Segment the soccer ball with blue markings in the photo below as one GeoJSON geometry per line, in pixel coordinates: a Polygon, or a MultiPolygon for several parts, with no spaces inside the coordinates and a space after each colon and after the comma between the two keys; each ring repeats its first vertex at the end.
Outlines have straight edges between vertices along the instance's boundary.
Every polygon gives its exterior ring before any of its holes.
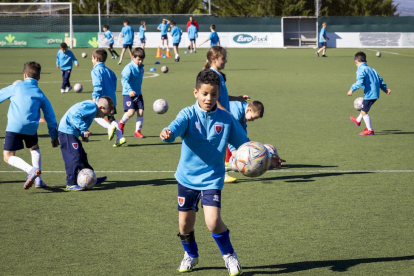
{"type": "Polygon", "coordinates": [[[235,165],[239,172],[248,177],[257,177],[264,174],[268,169],[271,161],[269,152],[266,147],[262,144],[258,142],[250,141],[240,146],[235,156],[236,160],[235,165]]]}
{"type": "Polygon", "coordinates": [[[359,97],[355,99],[354,104],[354,108],[359,111],[362,109],[363,105],[363,97],[359,97]]]}
{"type": "Polygon", "coordinates": [[[93,170],[86,168],[84,169],[83,169],[78,173],[77,182],[78,186],[83,187],[81,188],[91,189],[95,186],[97,182],[97,178],[96,175],[93,170]]]}
{"type": "Polygon", "coordinates": [[[153,104],[153,109],[155,113],[159,114],[163,114],[167,112],[169,107],[167,101],[166,101],[163,99],[157,99],[153,104]]]}

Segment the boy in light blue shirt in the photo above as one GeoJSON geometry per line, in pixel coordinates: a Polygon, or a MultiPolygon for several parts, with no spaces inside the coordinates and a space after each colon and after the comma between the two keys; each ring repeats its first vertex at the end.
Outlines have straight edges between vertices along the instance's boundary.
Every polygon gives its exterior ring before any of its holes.
{"type": "Polygon", "coordinates": [[[319,58],[319,54],[322,50],[322,57],[328,57],[324,54],[326,53],[327,45],[327,40],[329,40],[329,39],[326,34],[326,29],[327,25],[326,22],[323,22],[322,24],[322,28],[319,35],[319,42],[321,45],[322,47],[315,53],[319,58]]]}
{"type": "Polygon", "coordinates": [[[145,49],[146,39],[145,35],[146,29],[146,23],[145,21],[141,21],[141,25],[139,29],[139,38],[141,43],[141,47],[144,49],[145,49]]]}
{"type": "Polygon", "coordinates": [[[389,95],[391,91],[387,86],[383,80],[375,70],[367,65],[366,54],[363,52],[357,52],[354,57],[355,64],[358,68],[356,73],[357,77],[357,81],[351,87],[347,94],[348,96],[352,96],[352,94],[362,86],[364,93],[364,99],[362,103],[362,107],[360,113],[358,117],[351,116],[350,119],[354,122],[356,126],[360,126],[360,125],[363,118],[366,125],[366,129],[358,135],[374,135],[374,131],[372,128],[370,117],[368,113],[372,105],[379,99],[380,93],[380,89],[389,95]]]}
{"type": "Polygon", "coordinates": [[[181,29],[178,27],[176,25],[175,21],[170,21],[171,28],[170,33],[170,34],[172,37],[174,50],[175,56],[175,61],[178,62],[179,62],[180,58],[178,51],[178,47],[181,40],[182,33],[183,33],[181,29]]]}
{"type": "MultiPolygon", "coordinates": [[[[88,142],[89,138],[92,133],[88,130],[90,126],[95,118],[102,118],[105,116],[109,116],[114,107],[112,99],[103,95],[96,102],[88,100],[73,105],[64,115],[60,121],[58,129],[58,133],[61,144],[61,151],[65,166],[67,176],[66,179],[66,190],[71,191],[81,191],[86,189],[77,185],[77,176],[80,170],[87,168],[93,170],[87,159],[87,155],[83,148],[82,144],[78,137],[81,136],[83,142],[88,142]]],[[[99,184],[106,180],[106,177],[97,178],[97,184],[99,184]]]]}
{"type": "Polygon", "coordinates": [[[62,83],[61,89],[61,93],[65,93],[69,92],[72,88],[72,87],[69,80],[72,69],[73,64],[73,62],[77,68],[79,66],[78,62],[76,58],[71,50],[68,50],[68,47],[66,43],[61,43],[60,48],[60,49],[57,54],[56,67],[61,69],[62,73],[63,82],[62,83]]]}
{"type": "Polygon", "coordinates": [[[124,26],[121,31],[121,36],[123,36],[123,47],[118,65],[120,65],[122,62],[123,57],[126,50],[127,48],[132,59],[132,47],[134,39],[134,31],[131,26],[128,25],[130,24],[129,20],[124,20],[123,24],[124,26]]]}
{"type": "Polygon", "coordinates": [[[204,45],[203,44],[210,40],[210,47],[216,46],[220,46],[220,42],[219,37],[216,31],[216,28],[214,24],[211,24],[210,27],[211,32],[208,39],[207,39],[202,43],[198,46],[204,45]]]}
{"type": "Polygon", "coordinates": [[[125,113],[119,123],[120,128],[123,134],[124,132],[124,127],[127,121],[134,115],[135,111],[137,111],[136,128],[134,135],[135,138],[146,138],[141,132],[143,121],[144,103],[141,88],[143,80],[144,71],[144,67],[143,62],[145,58],[145,51],[140,47],[134,48],[132,61],[128,64],[125,67],[121,73],[122,77],[121,81],[123,89],[122,88],[123,102],[124,109],[125,113]]]}
{"type": "Polygon", "coordinates": [[[9,86],[0,90],[0,103],[10,98],[10,104],[7,116],[8,120],[4,142],[4,149],[3,153],[4,161],[12,166],[24,171],[29,174],[23,188],[28,189],[35,183],[35,188],[45,188],[48,186],[41,180],[41,156],[38,141],[37,130],[38,130],[40,115],[40,108],[43,112],[45,121],[46,120],[51,138],[52,147],[57,147],[59,144],[56,119],[54,111],[50,102],[38,86],[38,81],[40,80],[41,68],[40,64],[36,62],[27,62],[24,66],[23,75],[24,81],[9,86]],[[23,149],[23,142],[25,142],[26,148],[30,149],[32,160],[32,165],[30,165],[23,160],[15,155],[16,151],[23,149]]]}
{"type": "Polygon", "coordinates": [[[116,96],[117,78],[114,72],[105,66],[105,62],[107,58],[107,52],[103,49],[97,49],[93,51],[92,56],[93,69],[92,69],[91,73],[93,88],[92,98],[95,103],[103,96],[109,97],[113,100],[114,104],[114,109],[108,117],[108,121],[103,118],[95,118],[96,122],[108,130],[108,140],[112,140],[115,134],[117,135],[117,139],[113,147],[118,147],[126,143],[126,141],[122,134],[117,121],[113,115],[117,114],[116,107],[116,96]]]}
{"type": "Polygon", "coordinates": [[[194,23],[195,22],[191,22],[191,24],[188,28],[188,37],[190,40],[190,53],[196,53],[196,37],[198,37],[198,33],[197,28],[194,23]]]}
{"type": "Polygon", "coordinates": [[[104,37],[106,37],[108,41],[108,49],[111,54],[112,57],[110,58],[115,59],[119,57],[119,56],[116,51],[115,51],[113,47],[114,43],[114,38],[111,31],[109,29],[109,25],[104,25],[103,28],[104,33],[104,37]]]}
{"type": "Polygon", "coordinates": [[[168,19],[163,19],[161,25],[160,23],[158,27],[157,26],[157,30],[161,31],[161,43],[163,51],[164,49],[164,41],[166,41],[166,45],[165,48],[167,48],[169,47],[168,38],[168,34],[167,36],[168,29],[170,22],[168,19]]]}

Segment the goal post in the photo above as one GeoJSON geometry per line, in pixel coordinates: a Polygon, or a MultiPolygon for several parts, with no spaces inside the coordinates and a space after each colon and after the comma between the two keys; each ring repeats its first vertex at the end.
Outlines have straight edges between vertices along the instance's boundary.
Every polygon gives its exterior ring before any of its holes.
{"type": "MultiPolygon", "coordinates": [[[[4,37],[7,40],[6,45],[0,45],[1,46],[20,46],[21,42],[27,47],[41,47],[49,42],[58,41],[66,42],[71,49],[73,46],[73,33],[72,6],[72,2],[55,2],[33,3],[24,3],[16,2],[14,3],[0,3],[0,35],[4,34],[10,37],[4,37]],[[47,42],[43,42],[42,37],[45,38],[45,34],[50,34],[51,36],[47,42]],[[17,41],[20,36],[21,40],[26,39],[25,41],[17,41]],[[14,36],[16,41],[11,41],[14,36]],[[54,38],[59,36],[59,40],[54,38]]],[[[5,42],[0,40],[0,43],[5,42]]]]}

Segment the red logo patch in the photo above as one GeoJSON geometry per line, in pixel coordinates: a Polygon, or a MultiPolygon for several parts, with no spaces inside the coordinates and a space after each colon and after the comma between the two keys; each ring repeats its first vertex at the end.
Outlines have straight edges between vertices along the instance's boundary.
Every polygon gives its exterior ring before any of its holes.
{"type": "Polygon", "coordinates": [[[224,125],[222,124],[216,124],[214,125],[214,129],[216,133],[216,134],[220,134],[222,131],[224,127],[224,125]]]}
{"type": "Polygon", "coordinates": [[[126,103],[128,107],[131,105],[131,101],[129,101],[127,102],[126,103]]]}
{"type": "Polygon", "coordinates": [[[178,197],[178,204],[180,207],[184,206],[185,201],[185,197],[178,197]]]}
{"type": "Polygon", "coordinates": [[[78,145],[79,147],[78,143],[72,143],[72,145],[74,149],[78,149],[78,145]]]}

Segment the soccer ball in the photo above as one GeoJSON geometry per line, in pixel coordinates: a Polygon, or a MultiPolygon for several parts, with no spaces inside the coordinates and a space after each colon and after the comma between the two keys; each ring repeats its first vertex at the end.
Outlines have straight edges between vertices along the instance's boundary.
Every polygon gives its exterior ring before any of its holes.
{"type": "Polygon", "coordinates": [[[82,54],[82,58],[86,58],[87,57],[87,53],[83,52],[82,54]]]}
{"type": "Polygon", "coordinates": [[[381,52],[377,52],[376,55],[377,57],[381,57],[381,52]]]}
{"type": "Polygon", "coordinates": [[[77,182],[78,186],[83,187],[81,188],[91,189],[95,186],[97,182],[97,178],[96,175],[93,170],[86,168],[84,169],[83,169],[78,173],[77,182]]]}
{"type": "MultiPolygon", "coordinates": [[[[278,151],[277,150],[273,145],[270,144],[266,144],[264,145],[269,152],[269,154],[270,152],[273,156],[278,155],[278,151]]],[[[269,169],[271,165],[271,160],[269,160],[269,169]]]]}
{"type": "Polygon", "coordinates": [[[17,80],[13,82],[13,85],[15,85],[23,81],[21,80],[17,80]]]}
{"type": "Polygon", "coordinates": [[[236,161],[235,165],[239,172],[241,172],[244,176],[251,177],[255,177],[259,176],[263,174],[268,170],[269,166],[270,159],[270,155],[268,151],[264,145],[258,142],[251,141],[241,145],[237,151],[236,156],[236,161]]]}
{"type": "Polygon", "coordinates": [[[161,72],[166,73],[168,73],[169,69],[167,66],[163,66],[162,68],[161,66],[161,72]]]}
{"type": "Polygon", "coordinates": [[[362,109],[363,97],[359,97],[355,99],[354,104],[354,108],[359,111],[362,109]]]}
{"type": "Polygon", "coordinates": [[[229,166],[231,170],[232,171],[233,171],[237,172],[238,170],[236,166],[236,161],[237,161],[235,157],[234,159],[233,155],[231,158],[230,156],[229,162],[229,166]]]}
{"type": "Polygon", "coordinates": [[[167,112],[169,107],[167,102],[163,99],[157,99],[153,104],[153,110],[158,114],[163,114],[167,112]]]}
{"type": "Polygon", "coordinates": [[[80,83],[76,83],[74,86],[74,90],[77,94],[78,93],[82,92],[83,88],[83,87],[80,83]]]}

